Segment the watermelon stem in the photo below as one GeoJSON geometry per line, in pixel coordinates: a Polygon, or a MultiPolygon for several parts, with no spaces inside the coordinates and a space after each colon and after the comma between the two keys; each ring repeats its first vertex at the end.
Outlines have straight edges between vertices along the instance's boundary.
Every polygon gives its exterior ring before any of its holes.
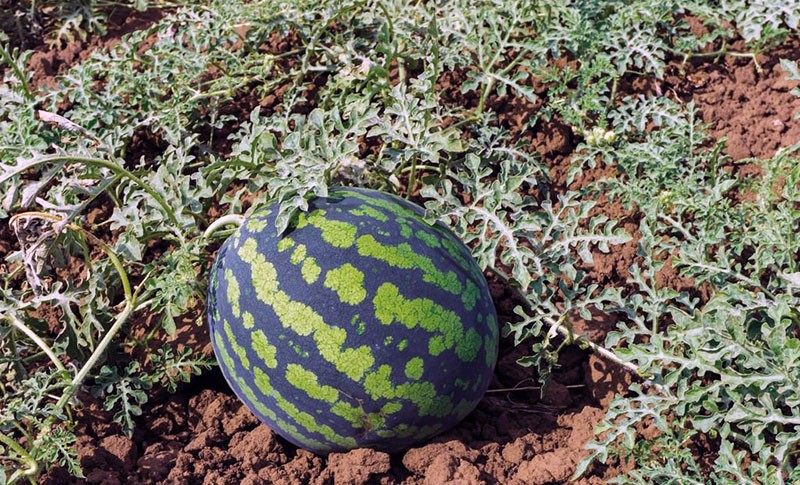
{"type": "Polygon", "coordinates": [[[7,65],[10,66],[15,75],[21,84],[22,90],[27,100],[34,100],[34,97],[28,81],[28,77],[24,70],[20,65],[13,57],[13,53],[9,44],[8,49],[4,45],[0,45],[0,54],[7,65]]]}
{"type": "Polygon", "coordinates": [[[3,317],[10,322],[15,327],[22,332],[38,346],[42,349],[42,350],[58,369],[60,371],[66,371],[66,369],[49,345],[13,314],[8,314],[3,317]]]}
{"type": "Polygon", "coordinates": [[[20,456],[17,458],[11,458],[27,467],[15,470],[8,479],[8,483],[14,483],[18,480],[24,477],[34,477],[39,471],[39,464],[27,451],[14,440],[0,433],[0,442],[20,456]]]}
{"type": "MultiPolygon", "coordinates": [[[[509,388],[504,388],[488,389],[485,393],[505,393],[525,391],[540,391],[542,388],[542,386],[516,386],[509,388]]],[[[578,384],[574,385],[563,386],[568,389],[576,389],[585,388],[586,386],[582,384],[578,384]]]]}
{"type": "MultiPolygon", "coordinates": [[[[583,336],[575,333],[566,325],[568,315],[564,314],[557,320],[548,316],[543,316],[543,320],[551,326],[547,336],[548,339],[557,333],[564,337],[566,344],[576,344],[582,347],[588,347],[596,354],[606,360],[614,363],[633,374],[643,379],[646,384],[651,385],[657,389],[661,389],[661,386],[655,383],[644,374],[637,365],[632,362],[628,362],[623,360],[612,351],[602,346],[595,343],[583,336]]],[[[510,278],[495,268],[488,268],[497,276],[510,288],[516,293],[529,309],[534,310],[533,306],[530,301],[526,293],[510,282],[510,278]]]]}
{"type": "Polygon", "coordinates": [[[219,228],[228,225],[232,225],[241,226],[244,220],[244,216],[237,214],[230,214],[225,216],[224,216],[217,219],[207,227],[203,234],[203,238],[206,239],[210,238],[219,228]]]}
{"type": "Polygon", "coordinates": [[[143,189],[147,194],[151,196],[162,209],[167,217],[174,226],[176,236],[182,247],[186,245],[185,237],[182,231],[182,227],[175,212],[162,196],[151,186],[133,173],[114,161],[92,157],[74,156],[57,154],[53,155],[40,156],[26,163],[19,164],[18,168],[0,177],[0,182],[3,182],[12,176],[38,165],[44,165],[50,163],[78,163],[86,166],[104,168],[108,169],[118,176],[126,178],[130,180],[143,189]]]}
{"type": "Polygon", "coordinates": [[[763,68],[758,61],[758,52],[747,52],[731,51],[727,42],[723,42],[722,46],[719,50],[711,52],[683,52],[672,49],[668,49],[672,54],[682,56],[683,58],[682,65],[685,65],[688,61],[692,59],[711,58],[716,59],[727,56],[734,57],[747,58],[752,61],[756,70],[759,74],[763,74],[763,68]]]}

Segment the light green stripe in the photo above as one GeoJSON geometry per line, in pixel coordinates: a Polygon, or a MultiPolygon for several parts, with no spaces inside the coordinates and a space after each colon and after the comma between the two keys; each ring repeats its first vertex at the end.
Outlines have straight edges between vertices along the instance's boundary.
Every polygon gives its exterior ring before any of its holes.
{"type": "Polygon", "coordinates": [[[337,390],[331,386],[319,384],[316,374],[303,368],[303,367],[297,364],[288,364],[286,370],[285,376],[287,381],[296,388],[305,392],[309,397],[333,404],[339,399],[339,394],[337,390]]]}
{"type": "Polygon", "coordinates": [[[497,357],[498,348],[497,341],[499,331],[497,327],[497,323],[494,315],[489,314],[486,319],[491,334],[484,337],[485,341],[484,345],[486,354],[486,364],[491,367],[495,365],[497,357]]]}
{"type": "Polygon", "coordinates": [[[265,219],[255,218],[250,218],[246,226],[248,230],[252,232],[259,233],[263,231],[267,226],[267,222],[265,219]]]}
{"type": "Polygon", "coordinates": [[[480,291],[478,287],[473,283],[471,279],[466,279],[466,287],[461,295],[461,299],[467,311],[472,311],[474,308],[478,300],[480,295],[480,291]]]}
{"type": "Polygon", "coordinates": [[[289,249],[294,246],[294,241],[289,237],[283,237],[277,244],[277,248],[279,252],[283,252],[288,249],[289,249]]]}
{"type": "Polygon", "coordinates": [[[297,228],[300,229],[310,224],[320,230],[323,241],[337,248],[347,248],[353,245],[357,231],[357,227],[347,222],[331,219],[326,217],[326,212],[321,209],[317,209],[308,214],[300,213],[298,220],[297,228]]]}
{"type": "Polygon", "coordinates": [[[419,357],[414,357],[407,362],[405,366],[405,373],[406,377],[417,380],[421,378],[424,370],[424,364],[423,360],[419,357]]]}
{"type": "Polygon", "coordinates": [[[229,304],[230,304],[232,312],[235,317],[240,317],[240,289],[239,284],[232,270],[229,268],[225,270],[225,275],[224,275],[227,286],[226,296],[229,304]]]}
{"type": "Polygon", "coordinates": [[[450,230],[436,225],[432,226],[432,229],[443,236],[440,241],[447,252],[456,260],[458,265],[462,268],[469,268],[474,277],[483,277],[479,270],[473,259],[465,259],[463,253],[452,239],[456,237],[450,230]]]}
{"type": "Polygon", "coordinates": [[[268,368],[273,369],[277,367],[277,362],[276,358],[277,350],[275,346],[269,343],[266,336],[262,330],[257,330],[252,333],[252,348],[268,368]]]}
{"type": "Polygon", "coordinates": [[[300,302],[291,300],[289,296],[279,288],[278,277],[275,267],[265,259],[264,255],[258,253],[256,240],[250,239],[244,241],[238,252],[239,257],[250,266],[252,283],[258,299],[271,307],[284,327],[292,330],[301,336],[312,336],[322,357],[335,366],[338,371],[344,374],[357,383],[375,362],[369,346],[363,346],[356,348],[343,348],[348,333],[344,329],[327,325],[321,316],[310,307],[300,302]]]}
{"type": "Polygon", "coordinates": [[[247,353],[245,348],[237,344],[237,340],[233,333],[230,325],[228,321],[226,320],[223,325],[225,333],[231,346],[231,347],[240,359],[244,368],[250,370],[250,365],[249,361],[247,357],[247,353]]]}
{"type": "Polygon", "coordinates": [[[395,246],[380,243],[371,235],[367,234],[359,237],[356,241],[356,245],[361,256],[373,258],[385,262],[390,266],[402,269],[419,268],[423,274],[423,281],[430,283],[454,295],[460,295],[462,291],[462,286],[456,274],[452,271],[440,272],[429,258],[417,253],[408,243],[402,243],[395,246]]]}
{"type": "MultiPolygon", "coordinates": [[[[328,426],[317,423],[313,416],[300,410],[291,402],[287,400],[272,386],[268,375],[258,367],[254,367],[253,370],[255,384],[262,394],[275,400],[278,407],[282,410],[294,421],[310,432],[319,434],[329,441],[348,448],[356,447],[356,443],[353,438],[341,436],[328,426]]],[[[243,367],[249,370],[249,362],[243,353],[244,349],[238,346],[229,333],[228,342],[238,356],[243,367]]],[[[230,365],[227,369],[233,372],[234,367],[230,365]]],[[[274,413],[270,415],[264,414],[273,419],[274,413]]],[[[252,402],[262,402],[254,398],[252,402]]],[[[230,359],[226,365],[233,364],[230,359]]],[[[217,339],[217,346],[221,347],[220,343],[217,339]]]]}
{"type": "Polygon", "coordinates": [[[364,388],[373,400],[384,399],[401,399],[410,401],[416,405],[420,416],[430,416],[443,417],[449,415],[453,409],[453,404],[450,397],[437,395],[434,385],[429,382],[420,382],[406,383],[395,385],[391,380],[391,367],[385,364],[380,366],[377,371],[367,374],[364,380],[364,388]]]}
{"type": "MultiPolygon", "coordinates": [[[[397,217],[397,223],[401,225],[401,235],[407,238],[411,236],[411,229],[405,221],[405,219],[410,219],[421,222],[432,231],[438,233],[439,237],[434,237],[457,262],[460,267],[465,268],[469,268],[474,277],[481,276],[480,271],[475,271],[476,266],[472,260],[465,259],[457,244],[451,240],[456,236],[448,229],[436,224],[431,225],[424,221],[419,213],[411,209],[406,207],[399,201],[394,201],[392,196],[388,200],[381,198],[352,191],[349,191],[345,194],[359,199],[372,206],[383,209],[397,217]]],[[[416,233],[420,237],[420,230],[416,233]]]]}
{"type": "Polygon", "coordinates": [[[251,329],[254,327],[255,323],[254,318],[252,314],[246,311],[245,310],[242,314],[242,323],[245,329],[251,329]]]}
{"type": "Polygon", "coordinates": [[[303,260],[303,263],[301,269],[301,274],[304,280],[309,284],[313,284],[319,277],[321,273],[321,269],[314,258],[308,257],[303,260]]]}
{"type": "Polygon", "coordinates": [[[302,244],[298,244],[300,245],[296,246],[290,257],[290,262],[293,264],[299,264],[305,258],[306,254],[306,246],[302,244]]]}
{"type": "Polygon", "coordinates": [[[418,326],[431,333],[437,333],[429,340],[429,352],[435,356],[448,349],[455,348],[458,358],[466,362],[474,361],[481,344],[480,335],[473,329],[464,332],[461,321],[458,315],[452,311],[446,309],[427,298],[406,299],[392,283],[386,282],[378,288],[373,299],[373,304],[376,318],[383,324],[388,325],[396,321],[411,329],[418,326]]]}
{"type": "Polygon", "coordinates": [[[351,214],[360,217],[367,217],[371,218],[380,222],[385,222],[389,219],[387,215],[371,206],[367,205],[362,205],[361,207],[352,209],[348,212],[351,214]]]}
{"type": "Polygon", "coordinates": [[[401,217],[419,218],[420,216],[417,212],[402,205],[401,203],[380,198],[354,191],[347,191],[345,196],[355,197],[375,207],[383,209],[396,216],[401,217]]]}
{"type": "Polygon", "coordinates": [[[338,401],[331,407],[331,411],[349,422],[356,429],[361,429],[365,432],[375,432],[379,434],[387,430],[382,429],[386,427],[386,416],[399,412],[403,407],[402,403],[396,402],[388,402],[377,412],[366,413],[361,406],[356,407],[342,401],[338,401]]]}
{"type": "Polygon", "coordinates": [[[355,305],[361,303],[366,297],[366,291],[364,287],[364,274],[349,263],[346,263],[339,267],[329,270],[326,274],[324,286],[336,292],[340,300],[344,303],[355,305]]]}
{"type": "Polygon", "coordinates": [[[307,447],[315,449],[330,449],[329,445],[323,443],[317,440],[310,438],[299,432],[296,426],[281,419],[258,398],[253,390],[242,377],[238,376],[235,370],[236,366],[232,357],[225,347],[224,343],[219,332],[214,332],[214,338],[217,348],[217,352],[221,359],[229,376],[235,383],[237,387],[242,393],[251,407],[267,418],[276,423],[280,428],[282,432],[287,434],[296,441],[307,447]]]}
{"type": "Polygon", "coordinates": [[[441,243],[437,237],[429,232],[424,230],[417,230],[416,233],[417,238],[423,242],[426,246],[432,249],[437,249],[441,247],[441,243]]]}
{"type": "Polygon", "coordinates": [[[354,438],[342,436],[336,433],[333,429],[326,425],[318,423],[316,418],[310,414],[300,410],[291,402],[287,400],[272,386],[268,375],[258,368],[254,368],[254,378],[256,385],[261,392],[265,395],[273,398],[280,409],[284,411],[290,418],[308,431],[319,434],[329,441],[343,447],[350,448],[355,448],[357,444],[354,438]]]}
{"type": "Polygon", "coordinates": [[[474,328],[469,328],[462,339],[456,344],[456,353],[460,360],[467,362],[474,361],[483,343],[483,341],[480,335],[474,328]]]}

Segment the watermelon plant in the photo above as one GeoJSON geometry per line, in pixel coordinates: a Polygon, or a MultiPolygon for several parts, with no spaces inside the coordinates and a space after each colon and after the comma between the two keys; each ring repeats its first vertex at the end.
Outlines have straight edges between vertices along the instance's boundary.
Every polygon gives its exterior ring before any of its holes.
{"type": "Polygon", "coordinates": [[[487,283],[466,246],[446,226],[426,223],[423,209],[393,195],[374,190],[338,188],[309,202],[308,210],[296,214],[285,231],[275,231],[278,203],[256,211],[221,247],[210,276],[208,312],[212,343],[224,375],[240,399],[264,422],[294,444],[319,453],[365,447],[397,452],[454,426],[475,408],[491,382],[498,351],[498,325],[487,283]]]}

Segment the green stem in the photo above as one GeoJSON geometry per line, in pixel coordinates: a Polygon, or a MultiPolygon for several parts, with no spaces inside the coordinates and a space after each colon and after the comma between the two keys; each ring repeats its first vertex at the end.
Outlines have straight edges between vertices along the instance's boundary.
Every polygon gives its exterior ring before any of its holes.
{"type": "Polygon", "coordinates": [[[417,160],[417,156],[413,156],[410,167],[405,167],[402,171],[409,170],[409,178],[405,198],[409,200],[412,195],[416,184],[417,160]]]}
{"type": "Polygon", "coordinates": [[[128,178],[139,186],[158,203],[174,226],[179,240],[182,246],[185,246],[185,240],[181,230],[181,226],[174,211],[162,196],[144,181],[128,170],[114,162],[98,158],[63,155],[52,155],[39,158],[30,163],[25,165],[20,169],[14,171],[0,178],[0,184],[19,172],[22,172],[34,166],[55,162],[66,162],[79,163],[85,165],[106,168],[118,175],[128,178]]]}
{"type": "Polygon", "coordinates": [[[14,281],[15,276],[23,271],[24,271],[24,265],[18,265],[12,272],[7,275],[7,279],[5,283],[4,288],[7,292],[8,291],[10,287],[9,286],[10,282],[14,281]]]}
{"type": "Polygon", "coordinates": [[[12,484],[22,477],[30,477],[35,475],[39,471],[39,467],[37,461],[31,457],[27,451],[14,440],[0,433],[0,442],[4,444],[9,448],[19,455],[20,458],[17,461],[25,465],[28,469],[17,469],[8,479],[8,483],[12,484]]]}
{"type": "MultiPolygon", "coordinates": [[[[133,312],[136,305],[138,291],[132,295],[131,300],[127,301],[123,311],[118,315],[113,324],[92,354],[89,359],[78,372],[64,392],[52,411],[52,414],[42,429],[48,429],[54,420],[57,413],[66,406],[69,401],[77,392],[80,387],[118,332],[133,312]]],[[[139,287],[140,289],[144,284],[144,280],[139,287]]]]}
{"type": "Polygon", "coordinates": [[[30,355],[22,359],[21,358],[21,362],[25,364],[29,364],[36,361],[41,358],[41,357],[46,355],[46,353],[42,351],[41,351],[34,354],[30,355]]]}
{"type": "Polygon", "coordinates": [[[498,76],[505,76],[513,70],[528,54],[528,52],[524,50],[518,54],[508,65],[499,72],[498,76]]]}
{"type": "Polygon", "coordinates": [[[203,238],[207,239],[222,226],[233,224],[234,225],[241,226],[243,222],[244,218],[242,215],[236,214],[231,214],[221,217],[216,220],[210,225],[206,229],[203,234],[203,238]]]}
{"type": "Polygon", "coordinates": [[[756,53],[752,52],[747,52],[729,51],[727,44],[723,44],[722,48],[713,52],[697,52],[689,53],[670,50],[672,54],[683,56],[683,63],[686,63],[689,59],[698,58],[715,58],[723,56],[750,58],[754,64],[757,72],[762,75],[763,69],[758,62],[756,53]]]}
{"type": "Polygon", "coordinates": [[[10,336],[9,343],[11,354],[13,357],[12,362],[15,368],[15,380],[19,381],[27,376],[27,372],[25,367],[21,361],[18,357],[18,352],[16,343],[16,339],[13,331],[10,336]]]}
{"type": "MultiPolygon", "coordinates": [[[[517,19],[515,18],[511,25],[510,25],[502,42],[495,53],[493,57],[490,61],[483,69],[484,72],[488,72],[497,62],[504,51],[504,48],[507,44],[513,31],[516,26],[517,19]]],[[[477,109],[477,114],[479,115],[483,113],[486,100],[494,85],[495,80],[494,77],[486,76],[488,79],[484,85],[484,89],[482,91],[477,109]]]]}
{"type": "Polygon", "coordinates": [[[73,224],[69,224],[68,227],[78,231],[86,236],[95,243],[99,245],[106,254],[114,266],[118,273],[123,287],[124,296],[126,301],[132,301],[134,298],[129,279],[122,263],[113,250],[101,240],[92,234],[73,224]]]}
{"type": "Polygon", "coordinates": [[[459,121],[451,125],[450,124],[450,128],[456,129],[461,127],[461,126],[469,124],[477,121],[481,118],[475,115],[471,115],[459,121]]]}
{"type": "Polygon", "coordinates": [[[198,93],[192,96],[190,99],[191,102],[212,98],[222,96],[232,96],[236,91],[238,89],[245,85],[239,85],[232,87],[204,93],[198,93]]]}
{"type": "MultiPolygon", "coordinates": [[[[109,258],[120,276],[126,301],[130,301],[133,297],[130,283],[123,265],[112,249],[103,241],[81,227],[71,223],[63,226],[76,232],[89,239],[94,243],[100,246],[109,258]]],[[[41,212],[32,211],[16,214],[10,218],[9,223],[13,223],[16,219],[23,217],[37,217],[58,222],[65,220],[58,216],[41,212]]]]}
{"type": "Polygon", "coordinates": [[[487,76],[488,80],[484,86],[484,88],[482,91],[477,109],[477,116],[483,114],[485,107],[485,103],[489,93],[492,88],[494,84],[494,78],[487,76]]]}
{"type": "Polygon", "coordinates": [[[7,50],[5,46],[0,45],[0,53],[5,61],[11,68],[14,72],[17,77],[20,81],[22,85],[25,96],[29,101],[33,101],[34,97],[31,91],[26,77],[17,64],[13,59],[10,54],[7,50]]]}
{"type": "Polygon", "coordinates": [[[134,302],[128,302],[123,310],[117,317],[115,321],[89,359],[83,366],[73,379],[71,383],[59,400],[56,405],[55,410],[61,410],[74,395],[79,388],[112,340],[131,314],[134,307],[134,302]]]}
{"type": "Polygon", "coordinates": [[[11,314],[7,314],[5,317],[12,325],[23,333],[37,345],[50,359],[59,371],[66,371],[66,369],[60,361],[49,345],[45,342],[34,332],[20,320],[15,316],[11,314]]]}
{"type": "MultiPolygon", "coordinates": [[[[394,27],[391,15],[386,7],[382,2],[378,2],[378,7],[383,13],[385,21],[387,22],[389,39],[387,39],[388,44],[392,46],[392,52],[391,56],[387,56],[387,64],[383,67],[388,71],[390,67],[388,63],[391,63],[391,60],[397,57],[398,48],[393,41],[394,41],[395,34],[394,27]]],[[[401,80],[402,83],[402,77],[401,80]]]]}
{"type": "Polygon", "coordinates": [[[410,166],[404,167],[398,171],[401,173],[412,171],[416,167],[416,171],[426,171],[424,170],[438,172],[441,168],[438,166],[420,164],[414,165],[413,164],[410,166]]]}
{"type": "MultiPolygon", "coordinates": [[[[518,387],[506,388],[500,388],[488,389],[485,393],[507,393],[523,391],[540,391],[542,388],[542,386],[516,386],[518,387]]],[[[587,387],[582,384],[576,384],[574,385],[567,385],[563,387],[570,389],[581,389],[587,387]]]]}
{"type": "MultiPolygon", "coordinates": [[[[558,320],[548,317],[543,318],[551,327],[548,336],[557,333],[561,335],[570,343],[575,343],[579,345],[584,345],[588,347],[599,356],[606,360],[614,363],[639,377],[644,378],[638,366],[630,362],[623,361],[614,352],[599,345],[580,335],[574,334],[571,329],[564,324],[567,315],[564,315],[558,320]]],[[[532,306],[526,293],[519,288],[511,284],[508,277],[496,268],[489,269],[504,282],[506,286],[512,289],[530,309],[532,306]]],[[[645,377],[645,382],[650,383],[645,377]]]]}
{"type": "Polygon", "coordinates": [[[619,77],[616,77],[613,79],[611,93],[609,100],[610,106],[615,106],[615,100],[618,87],[619,77]]]}

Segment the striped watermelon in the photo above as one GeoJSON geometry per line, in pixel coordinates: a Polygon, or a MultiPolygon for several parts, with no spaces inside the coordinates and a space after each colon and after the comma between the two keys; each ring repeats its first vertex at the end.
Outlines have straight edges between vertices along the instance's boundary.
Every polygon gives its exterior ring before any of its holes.
{"type": "Polygon", "coordinates": [[[392,453],[414,445],[454,426],[475,408],[490,383],[497,356],[498,336],[496,316],[485,279],[464,244],[442,225],[429,226],[422,218],[422,209],[393,195],[371,190],[342,188],[332,190],[327,198],[315,198],[284,234],[275,235],[276,204],[256,211],[220,249],[210,275],[208,311],[212,343],[224,375],[240,399],[265,423],[294,444],[321,454],[367,446],[392,453]]]}

